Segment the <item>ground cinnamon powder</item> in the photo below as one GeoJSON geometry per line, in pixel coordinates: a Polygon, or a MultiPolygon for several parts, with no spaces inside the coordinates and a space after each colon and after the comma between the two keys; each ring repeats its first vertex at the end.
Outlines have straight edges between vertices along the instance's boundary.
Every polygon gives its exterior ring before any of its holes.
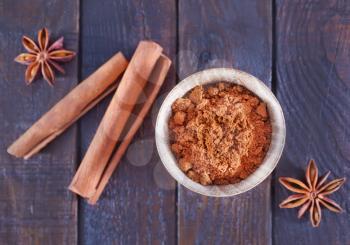
{"type": "Polygon", "coordinates": [[[206,87],[198,86],[194,88],[185,96],[176,100],[172,106],[172,114],[169,120],[169,125],[171,140],[171,149],[177,158],[180,169],[188,175],[191,179],[204,185],[236,183],[250,175],[262,163],[271,142],[271,125],[266,105],[254,94],[242,86],[222,82],[206,87]]]}

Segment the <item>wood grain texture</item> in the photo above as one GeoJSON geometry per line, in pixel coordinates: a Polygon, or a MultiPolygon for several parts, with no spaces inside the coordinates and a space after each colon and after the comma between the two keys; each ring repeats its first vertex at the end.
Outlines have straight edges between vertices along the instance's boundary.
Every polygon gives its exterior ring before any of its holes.
{"type": "MultiPolygon", "coordinates": [[[[349,106],[350,102],[350,2],[338,0],[326,1],[292,1],[278,0],[276,25],[277,37],[277,94],[285,113],[287,128],[287,139],[284,155],[276,171],[276,176],[291,176],[303,179],[306,166],[309,159],[315,159],[322,175],[328,170],[332,172],[330,179],[346,176],[349,180],[350,174],[350,132],[349,128],[350,120],[349,106]]],[[[273,209],[276,210],[273,220],[274,244],[350,244],[350,230],[349,197],[350,186],[348,182],[336,193],[330,196],[344,208],[345,212],[341,214],[336,214],[324,209],[320,227],[316,229],[310,226],[308,214],[300,220],[297,219],[297,210],[278,209],[278,204],[290,194],[279,185],[276,177],[275,184],[275,197],[273,209]]]]}
{"type": "Polygon", "coordinates": [[[7,146],[27,129],[44,113],[77,84],[77,58],[65,65],[66,75],[59,75],[56,80],[56,85],[52,88],[41,78],[28,87],[25,85],[24,78],[25,67],[13,62],[15,56],[24,51],[21,42],[22,35],[27,35],[36,39],[38,30],[43,27],[47,27],[53,34],[53,39],[63,36],[65,37],[65,48],[72,50],[78,50],[78,32],[79,0],[34,0],[30,1],[10,0],[1,0],[0,5],[0,120],[0,132],[1,136],[0,147],[0,244],[74,244],[77,239],[77,200],[66,188],[73,174],[75,168],[76,144],[76,127],[72,127],[38,155],[27,161],[10,156],[6,151],[7,146]]]}
{"type": "MultiPolygon", "coordinates": [[[[253,74],[269,85],[271,84],[271,45],[272,17],[271,8],[272,4],[270,0],[242,1],[195,1],[179,0],[179,74],[181,79],[194,72],[211,67],[234,67],[253,74]]],[[[269,179],[253,190],[232,198],[210,198],[198,195],[180,186],[178,196],[179,217],[178,230],[178,240],[180,244],[271,244],[270,183],[269,179]]]]}
{"type": "MultiPolygon", "coordinates": [[[[96,206],[91,206],[82,200],[80,204],[80,243],[85,244],[174,244],[176,233],[176,206],[175,183],[165,172],[157,155],[154,139],[154,123],[160,100],[144,122],[114,174],[108,184],[96,206]]],[[[152,39],[164,47],[164,53],[174,60],[176,47],[176,20],[175,1],[101,1],[88,0],[82,2],[82,72],[82,77],[86,76],[116,51],[121,51],[130,59],[139,41],[143,39],[152,39]]],[[[85,153],[106,108],[108,101],[104,101],[84,117],[80,127],[81,157],[85,153]]],[[[159,99],[175,84],[175,71],[173,66],[160,93],[159,99]]]]}

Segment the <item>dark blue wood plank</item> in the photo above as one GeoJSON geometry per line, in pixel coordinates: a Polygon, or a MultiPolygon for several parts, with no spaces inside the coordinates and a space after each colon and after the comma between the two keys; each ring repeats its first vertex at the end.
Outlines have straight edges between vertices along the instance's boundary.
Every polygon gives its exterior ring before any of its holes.
{"type": "MultiPolygon", "coordinates": [[[[350,106],[350,6],[349,1],[290,1],[278,0],[276,25],[277,35],[277,94],[285,113],[287,128],[287,139],[284,155],[276,171],[276,176],[291,176],[303,179],[307,162],[311,158],[315,159],[321,172],[331,171],[330,179],[346,176],[350,178],[350,132],[349,128],[350,120],[349,106],[350,106]]],[[[297,210],[278,209],[278,204],[290,194],[279,185],[276,177],[275,184],[275,196],[273,208],[275,212],[273,223],[275,244],[350,244],[349,182],[332,196],[346,211],[342,214],[336,214],[324,209],[322,216],[322,221],[319,228],[311,228],[308,212],[301,220],[297,220],[297,210]]]]}
{"type": "MultiPolygon", "coordinates": [[[[243,1],[212,1],[206,0],[198,1],[179,0],[179,74],[181,79],[194,72],[210,67],[232,67],[244,70],[253,74],[269,85],[271,84],[271,45],[272,15],[271,10],[272,4],[270,0],[243,1]]],[[[198,195],[179,185],[179,222],[179,244],[271,244],[270,178],[253,190],[233,198],[210,198],[198,195]]]]}
{"type": "MultiPolygon", "coordinates": [[[[154,139],[154,123],[159,102],[147,118],[130,146],[128,151],[119,165],[116,172],[112,177],[99,201],[97,206],[90,206],[82,199],[80,207],[80,243],[88,244],[174,244],[176,231],[176,205],[175,184],[162,168],[156,151],[154,139]]],[[[102,1],[88,0],[82,2],[82,77],[85,77],[117,51],[122,51],[129,59],[141,39],[152,39],[162,45],[166,54],[174,60],[176,48],[176,16],[175,1],[102,1]]],[[[82,119],[80,130],[81,158],[86,151],[109,101],[105,101],[95,108],[82,119]]],[[[175,71],[172,67],[160,94],[165,94],[175,84],[175,71]]]]}
{"type": "Polygon", "coordinates": [[[36,39],[38,30],[46,26],[53,33],[53,39],[63,36],[65,37],[65,47],[71,50],[78,50],[78,38],[79,0],[34,0],[30,1],[12,0],[0,0],[0,7],[0,127],[0,244],[74,244],[77,239],[77,199],[66,189],[75,171],[76,141],[76,127],[72,127],[65,133],[54,141],[39,154],[27,161],[16,159],[7,154],[6,149],[14,140],[28,128],[44,113],[77,84],[77,58],[64,66],[67,72],[65,76],[59,75],[56,80],[56,84],[53,89],[42,79],[37,80],[30,86],[26,86],[24,80],[25,67],[13,62],[13,60],[19,53],[24,52],[21,42],[22,35],[27,35],[36,39]]]}

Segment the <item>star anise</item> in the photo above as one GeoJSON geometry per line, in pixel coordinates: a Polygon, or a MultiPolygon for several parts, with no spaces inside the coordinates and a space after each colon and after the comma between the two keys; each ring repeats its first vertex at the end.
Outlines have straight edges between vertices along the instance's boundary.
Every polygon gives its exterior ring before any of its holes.
{"type": "Polygon", "coordinates": [[[22,43],[25,48],[29,53],[23,53],[17,56],[14,61],[28,66],[25,73],[25,79],[27,84],[31,84],[40,69],[43,76],[46,81],[52,86],[55,79],[55,75],[52,67],[53,67],[62,73],[66,72],[64,70],[57,62],[65,62],[71,60],[75,56],[75,52],[63,49],[62,50],[64,38],[62,37],[49,46],[49,34],[48,29],[44,28],[39,31],[38,36],[38,40],[39,46],[33,40],[26,36],[22,36],[22,43]]]}
{"type": "Polygon", "coordinates": [[[331,211],[339,213],[343,211],[341,207],[335,202],[327,197],[329,195],[333,193],[339,189],[343,184],[345,182],[346,178],[337,179],[333,180],[328,183],[325,182],[331,172],[327,172],[324,176],[319,179],[317,166],[314,160],[310,160],[306,172],[306,184],[296,179],[288,177],[280,177],[279,181],[284,187],[293,192],[298,194],[292,195],[279,204],[279,208],[293,208],[301,206],[298,212],[298,218],[301,218],[308,209],[310,213],[310,219],[313,227],[318,227],[321,221],[321,206],[325,207],[331,211]]]}

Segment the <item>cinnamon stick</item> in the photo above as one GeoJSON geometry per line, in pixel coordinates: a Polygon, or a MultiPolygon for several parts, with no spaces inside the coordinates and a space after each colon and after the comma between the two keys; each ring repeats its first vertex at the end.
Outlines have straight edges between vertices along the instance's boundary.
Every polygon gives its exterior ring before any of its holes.
{"type": "Polygon", "coordinates": [[[122,131],[133,109],[149,78],[162,52],[162,47],[155,43],[150,41],[141,41],[138,46],[125,72],[113,98],[109,106],[85,155],[80,166],[69,187],[70,190],[84,197],[88,198],[92,197],[95,192],[104,170],[122,131]]]}
{"type": "Polygon", "coordinates": [[[96,204],[99,198],[122,157],[126,151],[132,139],[141,125],[144,119],[151,107],[164,81],[170,67],[171,62],[166,56],[162,55],[158,61],[154,70],[151,75],[150,80],[154,84],[152,89],[147,98],[142,108],[138,114],[130,129],[119,146],[119,147],[112,157],[108,164],[93,196],[88,199],[88,204],[96,204]]]}
{"type": "Polygon", "coordinates": [[[82,82],[54,106],[35,123],[7,149],[8,153],[17,157],[23,157],[27,159],[38,152],[84,114],[96,104],[116,88],[116,80],[127,67],[128,63],[123,54],[119,52],[115,55],[92,74],[82,82]]]}

